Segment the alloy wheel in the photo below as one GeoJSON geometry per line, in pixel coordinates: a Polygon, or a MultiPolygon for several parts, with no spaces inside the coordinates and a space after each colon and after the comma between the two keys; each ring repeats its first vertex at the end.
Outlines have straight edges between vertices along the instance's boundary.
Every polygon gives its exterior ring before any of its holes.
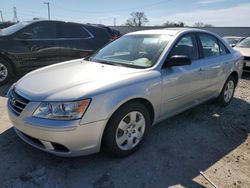
{"type": "Polygon", "coordinates": [[[226,85],[224,92],[224,98],[225,102],[227,102],[228,103],[231,99],[233,96],[234,90],[234,86],[235,88],[233,80],[229,80],[226,85]]]}
{"type": "Polygon", "coordinates": [[[116,142],[118,147],[122,150],[130,150],[134,148],[135,146],[139,144],[144,134],[145,128],[145,124],[146,124],[144,116],[140,112],[136,111],[134,111],[129,113],[120,121],[120,122],[117,128],[116,133],[116,142]]]}
{"type": "Polygon", "coordinates": [[[8,70],[6,66],[4,64],[0,63],[0,82],[4,81],[7,77],[8,75],[8,70]]]}

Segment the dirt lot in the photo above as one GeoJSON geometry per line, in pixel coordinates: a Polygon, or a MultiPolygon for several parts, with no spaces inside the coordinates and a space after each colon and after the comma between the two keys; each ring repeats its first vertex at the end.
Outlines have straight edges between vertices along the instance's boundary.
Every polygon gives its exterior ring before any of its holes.
{"type": "Polygon", "coordinates": [[[136,153],[126,158],[120,159],[114,158],[105,153],[101,153],[89,156],[74,158],[60,158],[37,150],[24,143],[16,136],[8,119],[5,105],[7,100],[5,96],[8,86],[1,87],[0,108],[0,187],[58,187],[62,188],[73,187],[91,187],[98,188],[121,187],[193,187],[212,187],[199,173],[200,169],[208,177],[219,187],[250,187],[250,74],[243,76],[240,82],[231,105],[225,108],[218,107],[210,102],[199,106],[167,120],[154,127],[142,148],[136,153]]]}

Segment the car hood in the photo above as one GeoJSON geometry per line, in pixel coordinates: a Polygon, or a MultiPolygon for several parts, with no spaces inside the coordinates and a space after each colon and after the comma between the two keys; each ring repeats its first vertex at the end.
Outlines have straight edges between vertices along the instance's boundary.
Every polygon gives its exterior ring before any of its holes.
{"type": "Polygon", "coordinates": [[[80,99],[84,97],[90,97],[95,92],[100,91],[101,88],[108,87],[112,85],[118,85],[117,83],[121,82],[121,81],[133,79],[134,75],[141,74],[145,70],[132,68],[109,65],[98,63],[86,61],[80,59],[57,64],[36,70],[26,75],[17,82],[15,86],[18,93],[32,101],[60,101],[75,100],[80,99]]]}
{"type": "Polygon", "coordinates": [[[241,48],[235,47],[234,49],[238,51],[244,56],[250,57],[250,48],[241,48]]]}

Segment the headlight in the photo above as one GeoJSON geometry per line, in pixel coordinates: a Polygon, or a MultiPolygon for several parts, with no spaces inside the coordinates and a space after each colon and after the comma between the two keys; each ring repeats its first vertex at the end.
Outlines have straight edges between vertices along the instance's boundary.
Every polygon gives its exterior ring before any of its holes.
{"type": "Polygon", "coordinates": [[[63,120],[67,120],[80,119],[88,107],[90,102],[90,98],[85,100],[73,102],[42,102],[33,114],[34,117],[50,119],[63,120]]]}

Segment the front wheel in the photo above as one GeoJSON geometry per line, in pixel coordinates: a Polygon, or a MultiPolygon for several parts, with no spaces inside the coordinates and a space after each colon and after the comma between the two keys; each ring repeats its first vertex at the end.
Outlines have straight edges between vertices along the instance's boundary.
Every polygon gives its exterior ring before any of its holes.
{"type": "Polygon", "coordinates": [[[116,155],[114,156],[122,157],[126,156],[134,152],[139,148],[143,141],[145,136],[147,133],[150,126],[150,117],[149,113],[147,109],[143,104],[139,103],[128,103],[123,106],[114,113],[109,122],[105,131],[104,136],[104,143],[110,153],[116,155]]]}
{"type": "Polygon", "coordinates": [[[229,77],[226,82],[217,100],[219,104],[219,105],[223,106],[227,106],[231,101],[233,98],[234,93],[236,85],[236,82],[234,77],[233,76],[229,76],[229,77]]]}

